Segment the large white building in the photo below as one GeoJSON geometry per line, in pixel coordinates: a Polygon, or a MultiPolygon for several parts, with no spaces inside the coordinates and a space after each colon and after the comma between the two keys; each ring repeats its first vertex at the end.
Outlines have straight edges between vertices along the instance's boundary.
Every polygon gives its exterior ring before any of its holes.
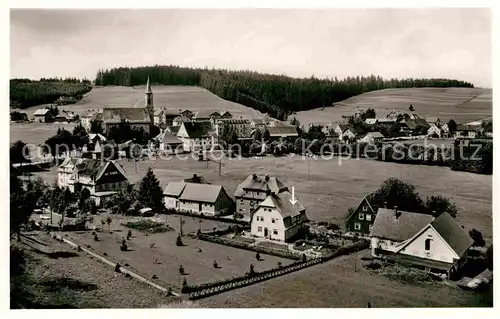
{"type": "Polygon", "coordinates": [[[277,194],[273,193],[258,205],[257,209],[253,212],[251,220],[251,232],[252,236],[259,237],[271,240],[281,241],[285,242],[288,241],[307,229],[307,224],[308,220],[306,215],[304,206],[299,202],[291,203],[291,195],[288,191],[277,194]]]}

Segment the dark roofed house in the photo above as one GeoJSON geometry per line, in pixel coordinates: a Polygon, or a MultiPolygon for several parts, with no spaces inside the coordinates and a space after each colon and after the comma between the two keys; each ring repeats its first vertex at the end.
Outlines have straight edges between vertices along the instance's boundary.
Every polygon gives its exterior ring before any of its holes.
{"type": "Polygon", "coordinates": [[[181,123],[190,122],[192,121],[191,118],[181,115],[179,116],[177,116],[172,119],[172,125],[180,127],[183,124],[181,123]]]}
{"type": "Polygon", "coordinates": [[[251,234],[256,237],[260,237],[272,240],[287,242],[307,229],[307,224],[308,220],[304,206],[297,200],[293,204],[291,201],[291,194],[288,192],[281,192],[280,194],[272,193],[268,196],[258,205],[256,210],[252,213],[251,220],[251,234]]]}
{"type": "Polygon", "coordinates": [[[183,122],[176,136],[183,141],[184,149],[186,151],[192,152],[196,152],[204,149],[208,149],[215,145],[215,132],[212,128],[212,124],[209,122],[183,122]]]}
{"type": "Polygon", "coordinates": [[[382,256],[387,259],[398,263],[439,272],[444,272],[449,275],[453,274],[467,262],[467,253],[473,242],[465,230],[446,212],[435,218],[430,215],[403,212],[397,217],[397,210],[387,210],[381,213],[379,209],[371,234],[371,242],[372,254],[376,257],[382,256]]]}
{"type": "Polygon", "coordinates": [[[102,114],[102,118],[104,123],[104,128],[107,133],[114,126],[118,126],[122,122],[127,122],[134,128],[143,128],[146,133],[150,131],[151,124],[151,119],[147,108],[135,107],[122,107],[106,106],[103,110],[102,114]]]}
{"type": "Polygon", "coordinates": [[[54,102],[58,105],[64,105],[73,104],[77,102],[77,101],[74,97],[68,96],[61,96],[54,102]]]}
{"type": "Polygon", "coordinates": [[[37,109],[33,114],[34,118],[34,122],[41,123],[45,123],[52,122],[54,118],[52,115],[52,114],[49,109],[45,108],[41,108],[43,109],[37,109]]]}
{"type": "Polygon", "coordinates": [[[288,188],[279,180],[275,177],[271,177],[267,175],[263,176],[262,175],[252,174],[247,177],[242,183],[238,185],[237,189],[234,195],[236,200],[236,206],[237,212],[245,218],[249,220],[252,211],[256,208],[259,203],[272,193],[278,194],[284,192],[288,192],[288,188]]]}
{"type": "Polygon", "coordinates": [[[175,207],[174,209],[184,212],[208,215],[214,216],[217,215],[226,215],[234,213],[234,202],[227,194],[223,186],[217,185],[195,183],[175,182],[170,182],[164,192],[167,208],[175,207]]]}
{"type": "Polygon", "coordinates": [[[378,206],[374,204],[373,197],[373,193],[370,193],[362,198],[360,202],[356,208],[347,217],[345,221],[346,229],[347,232],[351,232],[358,233],[362,235],[369,235],[376,217],[378,206]]]}
{"type": "Polygon", "coordinates": [[[273,127],[268,127],[267,129],[269,133],[270,138],[273,139],[282,139],[298,137],[298,133],[297,128],[296,126],[290,125],[278,124],[280,125],[276,125],[273,127]]]}

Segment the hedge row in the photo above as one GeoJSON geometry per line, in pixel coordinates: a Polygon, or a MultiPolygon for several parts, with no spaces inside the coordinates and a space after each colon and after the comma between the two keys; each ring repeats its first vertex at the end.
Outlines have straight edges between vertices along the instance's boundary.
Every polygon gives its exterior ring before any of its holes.
{"type": "Polygon", "coordinates": [[[181,211],[170,209],[165,210],[168,214],[177,215],[181,215],[185,216],[198,218],[212,220],[242,225],[247,226],[249,225],[249,222],[243,221],[244,220],[232,219],[225,218],[218,216],[207,215],[201,214],[193,213],[185,211],[181,211]]]}
{"type": "Polygon", "coordinates": [[[226,238],[212,236],[205,234],[199,234],[198,239],[208,241],[213,243],[225,245],[237,248],[266,254],[284,258],[295,260],[302,260],[302,255],[300,254],[273,248],[261,246],[253,246],[247,243],[242,242],[233,240],[226,238]]]}

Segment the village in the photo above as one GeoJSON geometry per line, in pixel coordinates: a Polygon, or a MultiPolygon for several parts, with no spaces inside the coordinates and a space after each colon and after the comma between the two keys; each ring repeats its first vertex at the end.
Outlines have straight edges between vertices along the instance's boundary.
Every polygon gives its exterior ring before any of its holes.
{"type": "MultiPolygon", "coordinates": [[[[234,193],[229,193],[221,165],[244,158],[248,161],[258,161],[267,155],[278,159],[289,153],[303,155],[298,138],[332,145],[379,144],[397,141],[434,141],[451,145],[458,141],[492,139],[492,119],[460,124],[450,121],[442,123],[439,118],[420,117],[410,104],[408,113],[389,111],[386,117],[377,116],[373,110],[359,110],[341,123],[311,124],[305,129],[292,115],[290,122],[277,120],[265,114],[260,118],[235,118],[226,110],[184,110],[155,107],[153,91],[148,78],[145,88],[143,106],[103,106],[80,117],[68,111],[53,113],[57,106],[35,110],[32,121],[38,123],[77,122],[78,136],[83,142],[72,148],[49,146],[52,150],[39,162],[14,163],[11,167],[21,175],[33,169],[56,165],[45,174],[45,181],[25,179],[29,186],[43,188],[27,231],[44,230],[53,238],[114,266],[116,271],[137,278],[172,297],[199,299],[267,280],[330,261],[340,256],[364,252],[364,267],[372,271],[394,267],[403,267],[405,276],[426,276],[432,281],[448,281],[470,290],[479,289],[490,283],[493,273],[483,265],[487,254],[483,237],[479,231],[460,224],[455,219],[456,211],[446,199],[412,205],[398,189],[406,186],[401,180],[388,178],[379,189],[351,203],[343,224],[310,220],[310,209],[302,204],[302,194],[295,192],[295,186],[282,182],[282,178],[264,170],[257,172],[247,171],[246,177],[239,179],[234,193]],[[149,163],[157,167],[179,166],[184,178],[169,181],[164,188],[149,163]],[[218,172],[218,185],[190,167],[202,167],[204,162],[218,172]],[[141,181],[130,182],[130,174],[141,175],[141,181]],[[171,161],[162,159],[162,155],[174,155],[171,161]],[[187,160],[179,155],[192,155],[187,160]]],[[[312,157],[319,155],[319,148],[313,148],[312,157]]]]}

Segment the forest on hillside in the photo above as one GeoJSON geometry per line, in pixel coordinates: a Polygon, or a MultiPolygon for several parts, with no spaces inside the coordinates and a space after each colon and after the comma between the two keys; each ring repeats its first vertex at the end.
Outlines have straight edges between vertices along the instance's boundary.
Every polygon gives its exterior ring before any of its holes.
{"type": "Polygon", "coordinates": [[[157,65],[141,67],[123,67],[104,70],[98,70],[95,81],[95,85],[103,86],[112,85],[132,86],[145,84],[149,75],[151,83],[162,85],[197,85],[202,87],[224,99],[245,105],[282,120],[292,113],[326,106],[330,106],[334,103],[362,93],[389,88],[429,87],[465,87],[474,88],[473,84],[464,81],[437,78],[429,79],[386,79],[372,75],[367,77],[359,76],[340,79],[335,78],[319,79],[313,76],[309,78],[294,78],[283,75],[267,74],[244,70],[240,71],[234,71],[222,69],[211,69],[189,68],[170,65],[157,65]]]}
{"type": "Polygon", "coordinates": [[[77,100],[81,99],[83,95],[92,89],[92,84],[90,80],[84,80],[73,78],[43,78],[38,81],[27,79],[10,79],[10,106],[16,108],[25,108],[36,105],[52,103],[61,96],[72,97],[77,100]]]}

